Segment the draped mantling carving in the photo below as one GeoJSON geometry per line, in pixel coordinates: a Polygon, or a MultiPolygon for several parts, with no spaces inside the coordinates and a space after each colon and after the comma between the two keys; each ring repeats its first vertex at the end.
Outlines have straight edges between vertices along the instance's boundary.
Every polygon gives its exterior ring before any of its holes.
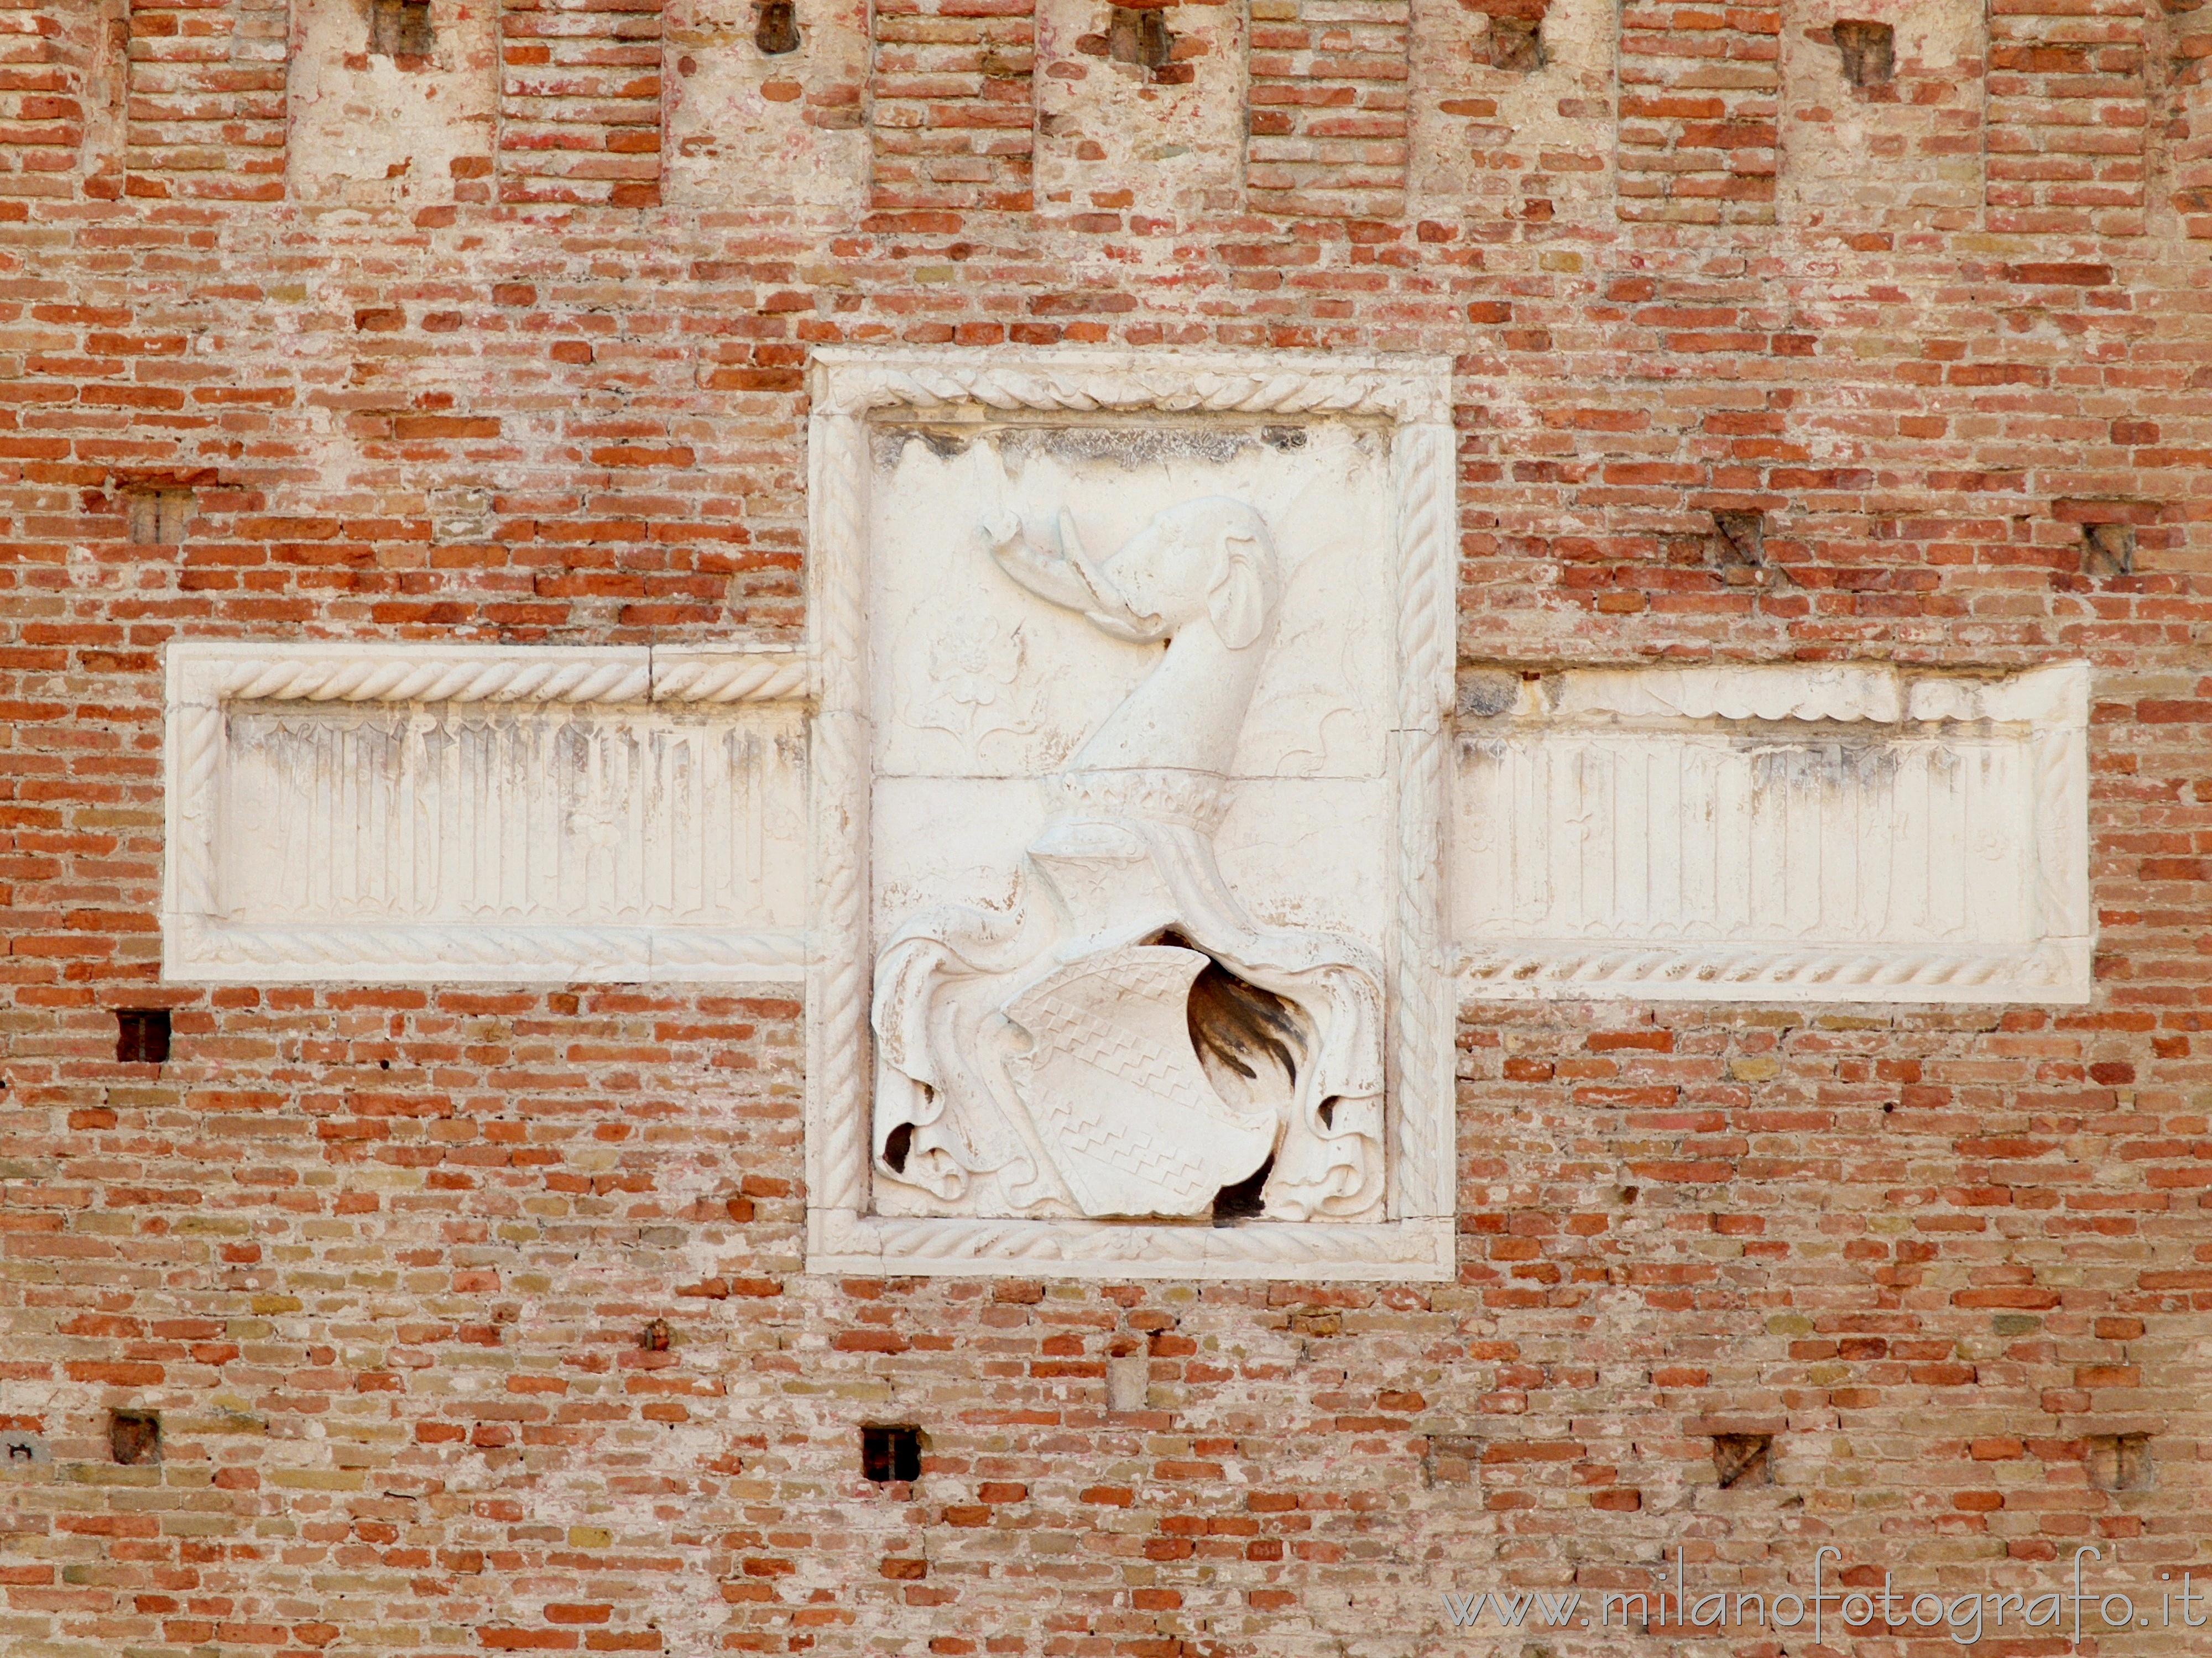
{"type": "Polygon", "coordinates": [[[1383,1195],[1382,963],[1352,939],[1318,931],[1270,932],[1255,925],[1220,877],[1212,844],[1237,738],[1279,618],[1279,571],[1265,521],[1244,501],[1203,497],[1164,511],[1125,546],[1095,563],[1064,514],[1059,548],[1042,550],[1010,521],[986,532],[1008,578],[1119,638],[1165,643],[1164,656],[1051,782],[1059,805],[1023,857],[1024,892],[1008,915],[956,904],[923,912],[902,924],[878,956],[873,1019],[878,1060],[874,1128],[877,1177],[975,1213],[1194,1217],[1212,1212],[1221,1190],[1261,1178],[1261,1210],[1276,1218],[1365,1218],[1383,1195]]]}
{"type": "MultiPolygon", "coordinates": [[[[1450,1037],[1435,909],[1449,642],[1450,446],[1443,367],[1437,361],[1070,350],[1020,354],[823,352],[813,368],[811,579],[821,727],[850,734],[845,751],[816,744],[817,928],[825,943],[810,996],[810,1264],[818,1270],[1436,1278],[1449,1272],[1450,1037]],[[1310,565],[1278,556],[1285,494],[1218,486],[1201,459],[1261,438],[1258,416],[1302,422],[1265,433],[1285,453],[1329,420],[1352,422],[1386,457],[1372,473],[1380,515],[1363,564],[1386,651],[1358,691],[1377,701],[1370,722],[1331,728],[1370,738],[1378,817],[1372,937],[1254,914],[1223,871],[1299,808],[1269,776],[1331,770],[1330,741],[1285,728],[1332,712],[1284,677],[1331,629],[1287,617],[1310,565]],[[1051,432],[1087,416],[1134,451],[1155,419],[1189,434],[1183,463],[1129,475],[1145,510],[1111,533],[1065,501],[922,503],[943,562],[938,585],[977,584],[973,625],[920,653],[875,638],[915,612],[870,584],[880,465],[869,434],[926,417],[937,455],[958,457],[974,428],[1051,432]],[[959,739],[988,758],[971,793],[1036,815],[1003,854],[1002,896],[929,903],[897,827],[932,804],[929,762],[884,755],[959,739]],[[1050,706],[1071,623],[1108,638],[1152,646],[1060,747],[1050,706]]],[[[1304,480],[1293,460],[1269,476],[1304,480]]]]}

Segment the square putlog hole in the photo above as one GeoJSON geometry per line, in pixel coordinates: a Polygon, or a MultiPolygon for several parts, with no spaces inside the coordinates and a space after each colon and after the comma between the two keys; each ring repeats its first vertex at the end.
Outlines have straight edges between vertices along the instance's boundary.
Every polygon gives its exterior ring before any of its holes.
{"type": "Polygon", "coordinates": [[[397,59],[427,58],[434,50],[434,41],[428,0],[372,0],[370,52],[397,59]]]}
{"type": "Polygon", "coordinates": [[[1532,73],[1542,68],[1545,63],[1540,21],[1526,17],[1492,15],[1488,33],[1488,56],[1491,67],[1509,72],[1532,73]]]}
{"type": "Polygon", "coordinates": [[[1841,55],[1845,79],[1855,88],[1865,88],[1887,84],[1894,74],[1894,30],[1891,24],[1865,21],[1837,21],[1830,33],[1841,55]]]}
{"type": "Polygon", "coordinates": [[[2149,1434],[2138,1432],[2090,1436],[2087,1444],[2087,1465],[2092,1481],[2098,1488],[2107,1491],[2138,1491],[2148,1489],[2153,1482],[2149,1434]]]}
{"type": "Polygon", "coordinates": [[[757,48],[765,56],[785,55],[798,51],[801,44],[793,0],[761,0],[756,17],[755,41],[757,48]]]}
{"type": "Polygon", "coordinates": [[[143,489],[129,491],[125,498],[128,541],[136,545],[174,545],[181,543],[195,507],[195,492],[186,489],[143,489]]]}
{"type": "Polygon", "coordinates": [[[161,1461],[161,1432],[158,1412],[145,1411],[114,1411],[110,1412],[109,1439],[112,1460],[118,1464],[130,1466],[153,1464],[161,1461]]]}
{"type": "Polygon", "coordinates": [[[1713,1436],[1713,1456],[1720,1488],[1729,1490],[1771,1484],[1771,1436],[1762,1434],[1721,1434],[1713,1436]]]}
{"type": "Polygon", "coordinates": [[[1154,70],[1166,66],[1172,55],[1174,41],[1161,9],[1115,6],[1110,9],[1107,37],[1109,58],[1154,70]]]}
{"type": "Polygon", "coordinates": [[[862,1467],[866,1479],[878,1483],[910,1482],[919,1478],[921,1437],[918,1428],[909,1424],[864,1426],[861,1430],[862,1467]]]}
{"type": "Polygon", "coordinates": [[[165,1064],[169,1057],[171,1041],[171,1015],[167,1009],[116,1009],[118,1024],[117,1061],[123,1063],[165,1064]]]}
{"type": "Polygon", "coordinates": [[[2132,574],[2137,539],[2134,525],[2125,523],[2099,523],[2082,525],[2085,573],[2095,578],[2132,574]]]}

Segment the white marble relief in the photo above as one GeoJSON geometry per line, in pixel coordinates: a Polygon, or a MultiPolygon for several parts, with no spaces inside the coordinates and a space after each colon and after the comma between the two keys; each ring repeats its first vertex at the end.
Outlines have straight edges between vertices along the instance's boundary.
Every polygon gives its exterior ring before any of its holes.
{"type": "Polygon", "coordinates": [[[1510,685],[1459,728],[1452,848],[1453,926],[1462,950],[1462,993],[1474,997],[1628,997],[1642,999],[2077,1001],[2087,997],[2091,937],[2086,889],[2087,669],[2069,664],[1996,677],[1896,671],[1883,666],[1772,666],[1569,671],[1510,685]]]}
{"type": "MultiPolygon", "coordinates": [[[[1049,542],[1034,538],[1009,512],[975,526],[1005,580],[1122,642],[1149,647],[1144,673],[1076,750],[1042,778],[1047,817],[1024,851],[1012,906],[933,905],[902,920],[878,951],[872,1019],[878,1061],[873,1131],[879,1212],[1189,1218],[1212,1214],[1220,1190],[1256,1180],[1260,1211],[1276,1218],[1371,1218],[1382,1197],[1383,974],[1379,950],[1345,932],[1261,928],[1224,881],[1214,847],[1253,693],[1278,642],[1284,576],[1266,517],[1247,500],[1203,495],[1165,508],[1112,551],[1092,556],[1065,508],[1049,542]]],[[[1310,865],[1328,861],[1321,846],[1307,846],[1310,865]]]]}
{"type": "Polygon", "coordinates": [[[802,671],[794,653],[662,653],[637,649],[180,645],[171,649],[171,792],[166,972],[184,981],[793,980],[805,955],[807,796],[802,671]]]}
{"type": "Polygon", "coordinates": [[[820,1270],[1426,1277],[1449,1270],[1449,1035],[1437,913],[1444,712],[1449,701],[1449,439],[1438,364],[1169,353],[836,353],[817,358],[812,434],[823,936],[851,938],[864,971],[825,957],[810,1004],[811,1259],[820,1270]]]}

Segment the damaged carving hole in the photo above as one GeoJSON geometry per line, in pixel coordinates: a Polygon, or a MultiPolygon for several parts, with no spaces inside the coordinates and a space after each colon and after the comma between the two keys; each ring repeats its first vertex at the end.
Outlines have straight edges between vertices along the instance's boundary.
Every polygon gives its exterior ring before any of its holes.
{"type": "Polygon", "coordinates": [[[785,55],[797,51],[801,44],[793,0],[762,0],[757,10],[755,37],[756,47],[765,55],[785,55]]]}
{"type": "Polygon", "coordinates": [[[428,0],[372,0],[370,53],[398,59],[428,58],[435,45],[428,0]]]}
{"type": "Polygon", "coordinates": [[[864,1477],[875,1483],[912,1482],[919,1478],[921,1437],[919,1428],[910,1424],[864,1425],[861,1430],[861,1455],[864,1477]]]}
{"type": "Polygon", "coordinates": [[[892,1129],[886,1137],[883,1155],[883,1162],[896,1173],[902,1174],[911,1149],[914,1126],[910,1123],[901,1123],[892,1129]]]}
{"type": "MultiPolygon", "coordinates": [[[[1211,957],[1192,982],[1187,1007],[1187,1023],[1191,1045],[1218,1086],[1218,1066],[1248,1081],[1260,1080],[1256,1063],[1263,1060],[1282,1072],[1285,1084],[1294,1084],[1308,1043],[1297,1009],[1289,1000],[1236,976],[1211,957]]],[[[1152,941],[1159,945],[1205,953],[1182,934],[1169,929],[1152,941]]]]}
{"type": "Polygon", "coordinates": [[[167,1009],[119,1009],[115,1011],[118,1022],[117,1061],[123,1063],[164,1064],[167,1061],[171,1042],[171,1015],[167,1009]]]}
{"type": "Polygon", "coordinates": [[[1853,87],[1863,88],[1886,84],[1893,78],[1894,29],[1889,23],[1849,19],[1835,22],[1830,34],[1840,53],[1845,77],[1853,87]]]}
{"type": "Polygon", "coordinates": [[[1211,1223],[1216,1227],[1233,1226],[1243,1221],[1260,1218],[1263,1212],[1263,1193],[1266,1184],[1273,1171],[1274,1159],[1271,1154],[1254,1174],[1241,1181],[1220,1187],[1213,1201],[1211,1223]]]}
{"type": "Polygon", "coordinates": [[[1542,68],[1546,60],[1542,42],[1540,20],[1525,17],[1492,15],[1488,33],[1488,58],[1492,68],[1515,73],[1532,73],[1542,68]]]}
{"type": "Polygon", "coordinates": [[[1720,1487],[1724,1490],[1771,1484],[1771,1436],[1764,1434],[1717,1434],[1713,1436],[1713,1457],[1720,1487]]]}
{"type": "MultiPolygon", "coordinates": [[[[1187,1034],[1193,1049],[1215,1092],[1233,1108],[1246,1114],[1270,1112],[1279,1124],[1288,1121],[1301,1066],[1310,1051],[1309,1034],[1298,1008],[1279,995],[1243,980],[1211,957],[1192,981],[1186,1005],[1187,1034]]],[[[1272,1151],[1251,1175],[1219,1188],[1212,1208],[1212,1224],[1227,1227],[1263,1213],[1263,1193],[1275,1161],[1272,1151]]],[[[1205,954],[1180,932],[1168,929],[1154,943],[1205,954]]],[[[1334,1098],[1320,1109],[1324,1126],[1333,1127],[1334,1098]]]]}
{"type": "Polygon", "coordinates": [[[112,1460],[119,1465],[132,1466],[157,1463],[161,1461],[161,1433],[159,1413],[149,1411],[113,1411],[110,1412],[109,1440],[112,1460]]]}
{"type": "Polygon", "coordinates": [[[2124,523],[2100,523],[2083,525],[2084,573],[2096,578],[2131,574],[2136,544],[2135,525],[2124,523]]]}
{"type": "Polygon", "coordinates": [[[1270,426],[1262,428],[1262,437],[1268,445],[1279,452],[1290,452],[1304,449],[1309,440],[1305,428],[1291,426],[1270,426]]]}
{"type": "Polygon", "coordinates": [[[1107,33],[1108,55],[1112,60],[1156,70],[1164,66],[1170,61],[1174,41],[1160,8],[1111,7],[1107,33]]]}

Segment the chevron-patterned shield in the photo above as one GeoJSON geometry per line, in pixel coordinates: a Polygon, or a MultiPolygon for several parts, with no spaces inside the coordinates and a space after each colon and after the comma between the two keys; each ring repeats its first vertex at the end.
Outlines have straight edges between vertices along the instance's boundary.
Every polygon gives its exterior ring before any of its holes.
{"type": "Polygon", "coordinates": [[[1210,1084],[1190,1043],[1186,1014],[1191,983],[1208,963],[1204,954],[1170,945],[1119,947],[1065,967],[1018,996],[1006,1009],[1007,1017],[1030,1038],[1030,1048],[1011,1068],[1040,1135],[1083,1212],[1093,1216],[1195,1216],[1207,1212],[1218,1188],[1249,1177],[1268,1156],[1277,1127],[1271,1114],[1247,1118],[1232,1111],[1210,1084]]]}

